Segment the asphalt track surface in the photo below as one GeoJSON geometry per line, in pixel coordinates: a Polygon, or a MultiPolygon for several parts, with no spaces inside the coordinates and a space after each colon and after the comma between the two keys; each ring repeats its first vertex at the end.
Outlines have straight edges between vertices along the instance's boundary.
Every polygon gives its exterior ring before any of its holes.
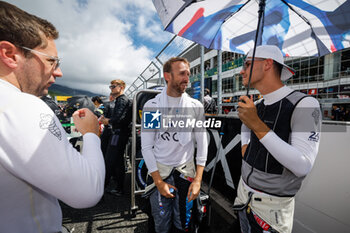
{"type": "MultiPolygon", "coordinates": [[[[130,184],[126,186],[125,193],[123,196],[119,197],[106,193],[102,199],[95,207],[84,209],[74,209],[62,203],[61,204],[63,215],[63,225],[73,233],[93,233],[97,232],[110,233],[114,232],[129,233],[133,232],[138,233],[148,233],[148,215],[139,209],[136,212],[136,216],[132,217],[130,211],[130,188],[130,184]]],[[[203,226],[200,231],[203,233],[229,233],[239,232],[236,227],[229,224],[213,209],[212,214],[211,226],[203,226]]],[[[137,206],[142,206],[143,200],[141,197],[137,197],[136,202],[137,206]]]]}

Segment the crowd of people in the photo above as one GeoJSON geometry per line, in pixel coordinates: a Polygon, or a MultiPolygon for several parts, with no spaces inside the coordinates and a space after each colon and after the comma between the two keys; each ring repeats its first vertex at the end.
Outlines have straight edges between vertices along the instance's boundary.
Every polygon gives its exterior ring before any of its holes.
{"type": "MultiPolygon", "coordinates": [[[[76,128],[82,135],[84,146],[79,153],[69,142],[59,119],[61,112],[51,106],[46,98],[49,88],[62,73],[55,43],[59,33],[50,22],[28,13],[11,4],[0,1],[0,96],[2,100],[0,104],[1,143],[0,156],[0,226],[2,232],[67,232],[62,226],[62,214],[58,199],[75,208],[84,208],[94,206],[106,192],[119,196],[124,194],[125,165],[124,154],[131,130],[132,101],[124,95],[126,84],[122,79],[111,80],[109,87],[111,91],[108,103],[97,97],[92,98],[94,107],[74,109],[72,116],[76,128]],[[108,189],[112,176],[116,186],[108,189]]],[[[291,68],[285,65],[281,51],[275,46],[262,45],[256,48],[254,68],[250,69],[252,65],[252,51],[248,52],[242,71],[243,84],[247,86],[250,72],[252,72],[250,85],[258,90],[264,98],[256,102],[247,96],[241,96],[237,112],[241,121],[242,171],[234,207],[237,211],[242,232],[292,232],[295,197],[305,176],[309,173],[315,161],[319,145],[321,118],[320,105],[316,99],[289,88],[282,83],[292,76],[291,68]]],[[[191,232],[191,209],[200,192],[203,173],[207,161],[208,141],[206,130],[197,124],[194,128],[179,129],[171,121],[166,127],[142,128],[141,135],[142,154],[152,180],[146,189],[156,232],[191,232]]],[[[205,112],[215,113],[216,107],[207,89],[204,104],[190,97],[185,91],[189,83],[190,63],[184,58],[176,57],[168,60],[162,67],[166,84],[161,93],[146,102],[144,106],[152,116],[151,121],[159,119],[160,109],[176,116],[183,109],[189,110],[191,120],[205,121],[205,112]]]]}

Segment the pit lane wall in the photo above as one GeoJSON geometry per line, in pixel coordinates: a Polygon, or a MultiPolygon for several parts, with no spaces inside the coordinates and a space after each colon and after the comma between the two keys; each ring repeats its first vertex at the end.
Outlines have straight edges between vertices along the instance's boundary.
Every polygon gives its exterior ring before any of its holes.
{"type": "MultiPolygon", "coordinates": [[[[348,212],[350,211],[350,187],[349,183],[350,171],[349,167],[350,163],[350,123],[326,121],[323,121],[319,152],[313,168],[311,172],[305,179],[301,189],[296,196],[296,202],[293,233],[349,232],[350,226],[350,216],[348,212]]],[[[221,147],[213,181],[213,188],[223,195],[223,197],[233,203],[236,196],[236,189],[240,175],[241,160],[240,131],[241,121],[235,116],[215,116],[216,119],[220,119],[223,123],[222,131],[223,135],[221,139],[217,130],[208,129],[208,133],[210,138],[207,163],[203,177],[204,182],[209,183],[211,173],[213,169],[217,152],[217,147],[221,147]]]]}
{"type": "Polygon", "coordinates": [[[300,190],[296,197],[296,202],[293,233],[303,232],[307,233],[346,232],[350,232],[350,183],[349,179],[350,175],[350,123],[329,121],[323,121],[322,128],[319,151],[313,168],[310,174],[306,177],[300,190]]]}

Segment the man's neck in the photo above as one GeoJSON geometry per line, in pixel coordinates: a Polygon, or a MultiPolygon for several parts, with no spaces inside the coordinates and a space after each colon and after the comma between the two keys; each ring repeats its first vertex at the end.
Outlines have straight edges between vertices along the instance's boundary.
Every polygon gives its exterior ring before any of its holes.
{"type": "Polygon", "coordinates": [[[263,82],[258,85],[260,86],[254,87],[261,93],[259,94],[265,95],[273,92],[279,89],[284,86],[284,85],[281,80],[273,80],[269,79],[271,80],[266,80],[266,82],[263,82]]]}
{"type": "Polygon", "coordinates": [[[11,84],[21,90],[21,89],[20,85],[17,79],[13,73],[6,75],[1,75],[0,78],[1,79],[11,84]]]}
{"type": "Polygon", "coordinates": [[[168,88],[167,90],[167,94],[168,96],[176,98],[181,97],[182,93],[180,93],[176,91],[172,90],[168,88]]]}
{"type": "Polygon", "coordinates": [[[265,95],[273,92],[281,88],[282,86],[283,88],[283,83],[282,85],[278,85],[277,87],[277,85],[273,87],[269,88],[264,88],[263,90],[259,90],[259,92],[263,95],[265,95]]]}
{"type": "Polygon", "coordinates": [[[116,95],[114,100],[118,98],[119,97],[125,93],[122,92],[118,95],[116,95]]]}

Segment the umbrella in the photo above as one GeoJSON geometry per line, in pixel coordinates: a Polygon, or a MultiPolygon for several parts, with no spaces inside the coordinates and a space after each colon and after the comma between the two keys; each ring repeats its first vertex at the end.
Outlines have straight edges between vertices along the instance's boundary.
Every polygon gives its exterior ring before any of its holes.
{"type": "Polygon", "coordinates": [[[253,48],[253,59],[255,54],[255,46],[264,44],[275,45],[281,49],[284,56],[320,56],[343,49],[350,46],[350,1],[346,0],[152,0],[155,6],[165,30],[203,45],[208,48],[245,54],[253,48]]]}
{"type": "Polygon", "coordinates": [[[342,0],[253,0],[153,0],[165,30],[203,45],[208,48],[246,54],[254,45],[254,38],[259,20],[258,11],[261,11],[260,28],[261,33],[256,44],[268,44],[278,46],[286,56],[311,56],[315,55],[322,56],[328,53],[343,49],[350,46],[350,1],[342,0]]]}
{"type": "Polygon", "coordinates": [[[87,108],[96,114],[95,111],[95,107],[93,103],[89,97],[84,95],[77,95],[67,99],[67,104],[65,109],[68,116],[69,117],[71,117],[74,112],[79,109],[83,108],[87,108]]]}

